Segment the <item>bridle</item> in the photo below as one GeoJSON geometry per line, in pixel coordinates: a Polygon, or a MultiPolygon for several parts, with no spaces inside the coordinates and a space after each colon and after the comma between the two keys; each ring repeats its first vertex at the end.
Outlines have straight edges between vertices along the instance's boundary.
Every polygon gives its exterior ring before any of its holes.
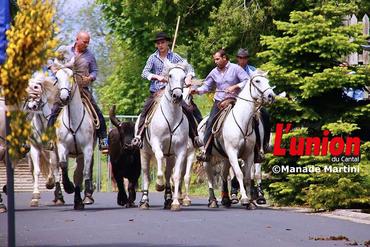
{"type": "MultiPolygon", "coordinates": [[[[171,77],[169,76],[167,77],[168,85],[168,91],[170,95],[171,98],[173,98],[175,89],[176,90],[180,90],[182,94],[183,92],[183,88],[182,86],[178,87],[176,87],[172,88],[170,81],[171,77]]],[[[169,69],[168,74],[169,74],[171,70],[176,68],[179,69],[183,70],[185,73],[185,69],[181,66],[177,65],[173,67],[172,67],[169,69]]],[[[167,98],[169,97],[165,96],[168,101],[173,102],[172,100],[171,100],[167,98]]]]}

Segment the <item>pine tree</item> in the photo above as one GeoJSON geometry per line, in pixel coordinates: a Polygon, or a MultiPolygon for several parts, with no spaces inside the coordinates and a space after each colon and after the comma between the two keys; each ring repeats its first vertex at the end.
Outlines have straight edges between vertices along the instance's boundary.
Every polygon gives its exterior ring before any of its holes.
{"type": "MultiPolygon", "coordinates": [[[[307,204],[316,209],[330,209],[370,204],[370,192],[369,153],[370,149],[369,123],[370,105],[347,101],[342,97],[343,88],[350,87],[357,88],[369,84],[370,66],[360,66],[353,68],[344,68],[338,66],[345,56],[360,49],[359,45],[364,43],[360,25],[344,26],[343,21],[345,16],[356,11],[356,7],[351,4],[342,4],[329,2],[308,11],[291,11],[289,22],[279,21],[273,21],[281,35],[262,36],[262,44],[268,48],[258,56],[269,61],[262,66],[264,70],[268,70],[272,84],[276,85],[276,92],[286,91],[288,98],[280,98],[269,110],[275,123],[292,123],[296,129],[283,138],[284,145],[288,145],[290,138],[294,136],[321,136],[324,129],[328,129],[332,136],[341,136],[345,138],[350,134],[362,137],[360,173],[275,174],[268,188],[270,197],[278,203],[283,204],[307,204]]],[[[327,165],[343,166],[344,164],[330,164],[330,155],[322,157],[307,156],[279,157],[270,155],[266,170],[270,172],[273,165],[304,166],[314,166],[323,167],[327,165]]]]}

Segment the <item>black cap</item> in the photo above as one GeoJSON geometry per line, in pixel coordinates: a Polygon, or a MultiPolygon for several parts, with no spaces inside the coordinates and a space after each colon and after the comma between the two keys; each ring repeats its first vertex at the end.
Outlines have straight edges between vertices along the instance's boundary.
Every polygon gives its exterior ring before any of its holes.
{"type": "Polygon", "coordinates": [[[247,50],[240,48],[242,49],[239,49],[237,53],[237,57],[249,57],[249,54],[247,50]]]}
{"type": "Polygon", "coordinates": [[[164,32],[160,32],[156,34],[155,39],[152,40],[155,42],[161,40],[165,40],[169,41],[171,40],[169,36],[164,32]]]}

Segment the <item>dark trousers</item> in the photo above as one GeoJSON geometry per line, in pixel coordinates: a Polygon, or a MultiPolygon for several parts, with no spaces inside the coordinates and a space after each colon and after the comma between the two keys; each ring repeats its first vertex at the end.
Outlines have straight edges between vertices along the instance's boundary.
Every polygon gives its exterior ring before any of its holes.
{"type": "MultiPolygon", "coordinates": [[[[198,134],[197,129],[197,124],[195,119],[193,113],[195,109],[200,113],[197,113],[198,120],[200,115],[200,122],[202,118],[200,111],[194,102],[192,107],[188,107],[184,101],[182,101],[182,106],[183,112],[187,118],[189,123],[189,135],[193,142],[194,144],[194,138],[199,135],[198,134]]],[[[139,135],[143,138],[145,119],[151,106],[153,105],[156,94],[155,93],[151,93],[151,95],[147,98],[145,102],[139,119],[138,130],[137,135],[139,135]]]]}
{"type": "MultiPolygon", "coordinates": [[[[89,90],[84,88],[83,90],[89,95],[89,99],[97,114],[100,122],[100,127],[97,131],[97,136],[101,139],[102,139],[107,137],[107,131],[106,122],[102,113],[95,100],[89,90]]],[[[54,103],[47,126],[49,127],[53,126],[58,117],[60,112],[61,112],[63,106],[59,101],[55,103],[54,103]]]]}
{"type": "Polygon", "coordinates": [[[217,105],[218,105],[219,101],[215,100],[208,119],[206,123],[206,131],[205,129],[204,141],[203,139],[206,149],[206,154],[210,154],[212,150],[213,138],[211,140],[210,138],[212,134],[212,127],[215,120],[215,118],[219,111],[220,111],[217,105]]]}

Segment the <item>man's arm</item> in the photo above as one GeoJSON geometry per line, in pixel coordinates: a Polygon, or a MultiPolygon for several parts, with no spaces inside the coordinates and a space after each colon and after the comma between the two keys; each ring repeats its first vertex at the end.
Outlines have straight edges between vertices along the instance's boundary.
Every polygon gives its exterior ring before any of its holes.
{"type": "Polygon", "coordinates": [[[95,81],[97,77],[98,69],[96,60],[94,55],[92,53],[91,55],[91,62],[89,64],[89,76],[91,81],[89,82],[95,81]]]}
{"type": "Polygon", "coordinates": [[[153,68],[154,64],[154,57],[152,54],[148,59],[144,68],[142,72],[142,78],[149,80],[151,80],[153,78],[154,74],[152,73],[151,72],[153,68]]]}

